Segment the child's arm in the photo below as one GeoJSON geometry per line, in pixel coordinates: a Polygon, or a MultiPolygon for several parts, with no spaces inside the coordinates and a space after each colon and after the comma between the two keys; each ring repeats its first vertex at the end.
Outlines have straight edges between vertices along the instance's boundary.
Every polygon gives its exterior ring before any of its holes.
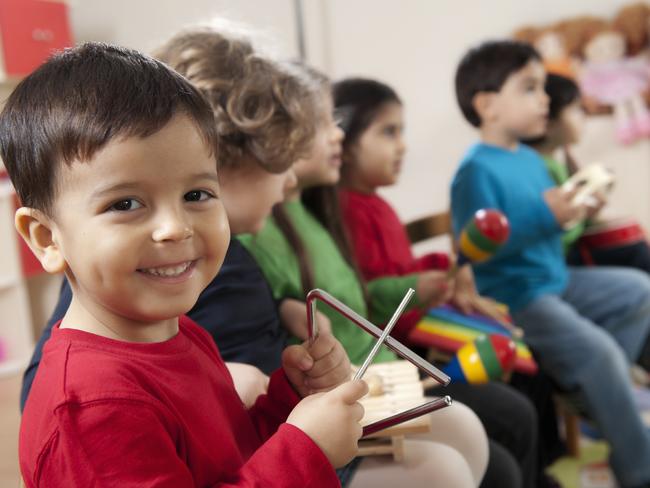
{"type": "Polygon", "coordinates": [[[389,275],[402,275],[430,270],[446,270],[449,266],[449,260],[447,255],[443,253],[430,253],[418,258],[413,258],[410,248],[411,244],[405,229],[398,216],[392,212],[379,215],[369,211],[366,207],[342,200],[347,204],[342,206],[344,220],[346,228],[353,246],[354,255],[364,279],[370,280],[389,275]]]}
{"type": "MultiPolygon", "coordinates": [[[[307,309],[306,302],[290,298],[286,298],[281,301],[278,309],[282,325],[289,330],[292,335],[303,341],[307,340],[308,336],[307,309]]],[[[318,310],[316,312],[316,318],[318,329],[321,333],[331,333],[331,323],[328,317],[318,310]]]]}
{"type": "MultiPolygon", "coordinates": [[[[224,452],[224,446],[232,446],[232,439],[214,439],[214,448],[223,464],[216,466],[209,464],[188,466],[185,457],[188,453],[180,452],[174,438],[178,433],[178,421],[172,413],[135,400],[119,402],[96,402],[91,405],[66,405],[57,410],[60,423],[40,456],[33,476],[24,476],[27,487],[46,486],[63,486],[73,488],[95,486],[135,486],[143,488],[195,488],[198,479],[210,482],[202,485],[223,488],[273,487],[277,486],[299,488],[306,486],[339,486],[334,470],[323,451],[311,436],[293,425],[284,424],[273,437],[257,449],[250,459],[238,468],[231,465],[241,454],[224,452]]],[[[333,423],[341,419],[327,411],[322,415],[331,430],[336,430],[333,423]]],[[[356,434],[353,423],[344,417],[342,425],[350,429],[347,435],[351,440],[356,434]]],[[[345,412],[345,406],[334,402],[329,407],[345,412]]],[[[315,407],[322,409],[324,401],[315,407]]]]}
{"type": "Polygon", "coordinates": [[[453,285],[444,271],[431,270],[419,273],[415,273],[403,276],[388,276],[367,282],[369,297],[369,319],[374,323],[379,325],[384,324],[388,321],[401,301],[405,290],[412,288],[416,290],[416,299],[409,303],[405,312],[400,318],[390,334],[399,340],[405,340],[429,308],[437,306],[447,301],[451,296],[453,285]]]}
{"type": "Polygon", "coordinates": [[[517,254],[530,245],[538,241],[561,233],[562,229],[543,195],[536,196],[528,200],[525,209],[506,209],[502,203],[501,196],[512,190],[504,187],[490,172],[480,166],[469,163],[465,165],[457,174],[451,189],[452,217],[454,233],[457,237],[478,209],[491,208],[503,211],[509,221],[511,231],[510,236],[506,244],[500,248],[495,257],[517,254]]]}
{"type": "Polygon", "coordinates": [[[397,270],[388,270],[389,262],[386,258],[385,245],[382,234],[375,221],[365,208],[359,207],[352,205],[348,205],[343,208],[345,228],[350,238],[355,259],[364,278],[369,280],[389,274],[395,274],[397,270]]]}
{"type": "Polygon", "coordinates": [[[259,397],[249,412],[251,418],[261,439],[267,439],[275,432],[280,424],[286,420],[292,410],[301,399],[313,393],[332,390],[351,378],[351,368],[349,359],[340,342],[329,333],[320,333],[312,345],[306,342],[301,345],[290,346],[285,349],[282,356],[282,368],[271,375],[267,394],[259,397]]]}

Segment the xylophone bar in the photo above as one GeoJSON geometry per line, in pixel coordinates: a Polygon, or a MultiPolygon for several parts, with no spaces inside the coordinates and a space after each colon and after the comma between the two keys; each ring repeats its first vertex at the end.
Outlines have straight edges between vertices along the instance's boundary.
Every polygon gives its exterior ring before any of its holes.
{"type": "Polygon", "coordinates": [[[445,396],[424,404],[394,415],[385,419],[380,420],[363,427],[363,432],[362,437],[370,435],[398,424],[418,417],[431,412],[450,406],[453,402],[449,396],[445,396]]]}

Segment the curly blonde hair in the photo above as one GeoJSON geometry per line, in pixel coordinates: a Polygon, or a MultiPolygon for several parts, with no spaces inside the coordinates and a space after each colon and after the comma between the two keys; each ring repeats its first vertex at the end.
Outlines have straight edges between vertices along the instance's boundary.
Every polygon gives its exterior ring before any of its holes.
{"type": "Polygon", "coordinates": [[[290,65],[277,62],[257,53],[247,39],[221,33],[210,27],[197,27],[179,33],[155,51],[153,55],[187,78],[207,99],[214,110],[218,134],[220,166],[237,166],[248,155],[253,157],[264,169],[272,173],[280,173],[286,171],[294,161],[308,154],[319,119],[321,89],[308,77],[290,65]]]}

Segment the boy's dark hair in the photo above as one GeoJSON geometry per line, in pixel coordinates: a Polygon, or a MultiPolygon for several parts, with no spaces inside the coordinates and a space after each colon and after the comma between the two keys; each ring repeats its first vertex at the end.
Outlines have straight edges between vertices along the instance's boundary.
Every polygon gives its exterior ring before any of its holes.
{"type": "Polygon", "coordinates": [[[507,40],[486,42],[468,51],[462,59],[457,69],[455,79],[455,85],[457,100],[465,118],[475,127],[481,127],[481,120],[473,105],[473,100],[476,94],[482,92],[499,92],[508,77],[522,68],[532,60],[542,60],[539,54],[531,44],[507,40]]]}
{"type": "Polygon", "coordinates": [[[54,56],[21,82],[12,93],[0,117],[0,153],[22,204],[50,214],[57,190],[56,181],[59,166],[63,163],[70,164],[74,161],[87,161],[108,143],[118,137],[146,137],[163,128],[175,114],[182,112],[194,121],[208,147],[216,157],[216,135],[213,111],[199,92],[185,79],[162,63],[133,50],[100,43],[87,43],[54,56]]]}
{"type": "Polygon", "coordinates": [[[378,112],[386,103],[393,102],[401,104],[401,100],[393,89],[387,85],[375,80],[360,78],[348,78],[333,84],[333,98],[336,114],[339,118],[341,127],[345,133],[343,144],[344,150],[355,143],[362,134],[371,124],[378,112]]]}

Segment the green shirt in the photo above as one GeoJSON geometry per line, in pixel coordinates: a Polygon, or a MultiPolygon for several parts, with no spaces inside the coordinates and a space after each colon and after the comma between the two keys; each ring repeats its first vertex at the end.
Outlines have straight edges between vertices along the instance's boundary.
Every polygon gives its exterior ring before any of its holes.
{"type": "MultiPolygon", "coordinates": [[[[551,176],[555,183],[559,186],[566,182],[569,178],[568,170],[566,165],[547,155],[541,155],[551,176]]],[[[578,240],[585,230],[586,225],[586,221],[582,220],[582,221],[564,233],[562,237],[562,241],[565,252],[578,240]]]]}
{"type": "MultiPolygon", "coordinates": [[[[384,324],[389,320],[409,287],[415,288],[417,275],[382,278],[370,281],[367,286],[370,297],[370,314],[365,302],[361,285],[354,271],[344,259],[331,235],[300,201],[284,203],[288,216],[304,244],[313,268],[315,286],[326,291],[358,313],[376,324],[384,324]]],[[[237,236],[256,259],[271,287],[275,299],[290,298],[305,300],[301,282],[298,259],[286,238],[270,217],[262,230],[254,236],[250,235],[237,236]]],[[[331,321],[333,333],[345,348],[353,364],[361,364],[376,340],[369,334],[325,304],[319,302],[318,307],[331,321]]],[[[375,361],[387,361],[396,359],[395,355],[386,348],[382,348],[376,357],[375,361]]],[[[418,306],[413,299],[409,308],[418,306]]]]}

